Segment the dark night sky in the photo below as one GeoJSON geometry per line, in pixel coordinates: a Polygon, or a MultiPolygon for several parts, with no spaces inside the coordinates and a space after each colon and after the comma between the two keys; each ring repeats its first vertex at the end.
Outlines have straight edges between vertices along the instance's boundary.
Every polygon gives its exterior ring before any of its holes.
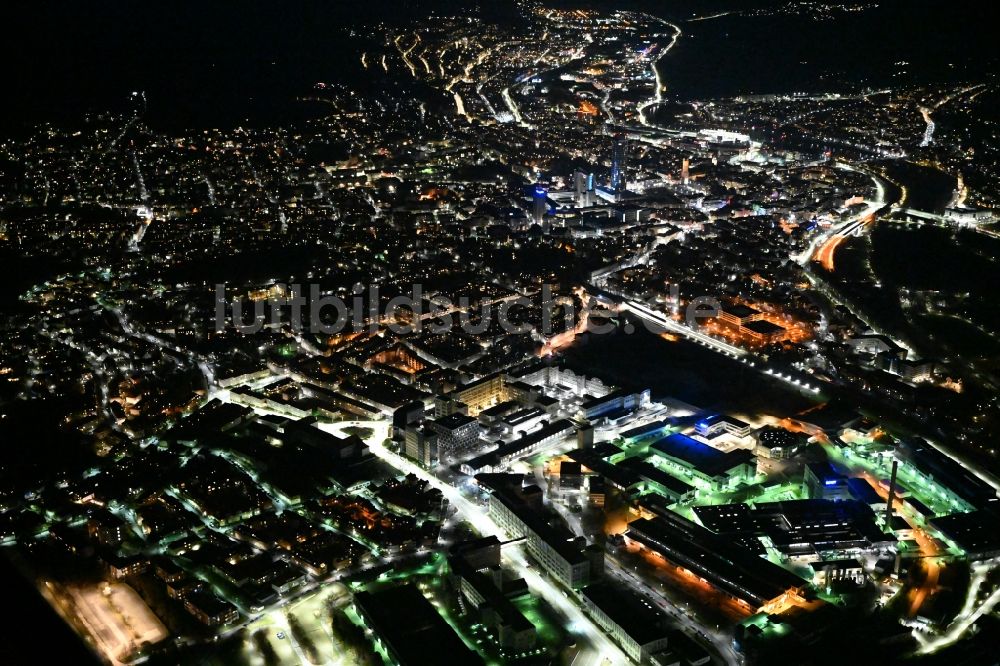
{"type": "MultiPolygon", "coordinates": [[[[21,2],[3,7],[5,34],[0,43],[0,78],[5,88],[0,120],[9,131],[40,120],[78,120],[86,111],[123,110],[131,90],[145,90],[150,102],[149,122],[159,127],[234,124],[250,116],[256,125],[280,121],[291,111],[293,97],[307,92],[316,80],[365,85],[356,58],[369,32],[361,28],[358,41],[348,41],[343,29],[385,20],[407,25],[437,9],[442,14],[470,10],[471,2],[456,0],[367,0],[363,2],[135,2],[116,1],[92,3],[21,2]]],[[[774,91],[782,85],[808,86],[825,70],[840,70],[841,80],[887,77],[883,70],[899,59],[911,61],[911,77],[931,81],[995,71],[997,55],[986,22],[977,19],[977,3],[935,0],[883,0],[878,9],[835,22],[820,23],[787,18],[733,19],[684,24],[686,36],[670,59],[672,89],[683,97],[774,91]]],[[[735,6],[730,0],[623,0],[619,3],[553,0],[558,5],[637,8],[678,20],[735,6]]],[[[512,0],[484,0],[492,15],[511,10],[512,0]]],[[[758,0],[736,6],[785,4],[771,0],[758,0]]]]}
{"type": "Polygon", "coordinates": [[[336,80],[347,59],[356,60],[356,45],[346,44],[341,29],[381,20],[408,21],[429,11],[426,7],[455,5],[463,3],[407,0],[366,0],[362,2],[249,2],[111,2],[81,3],[29,2],[4,7],[5,38],[0,46],[0,66],[5,89],[4,120],[11,125],[35,119],[78,119],[83,111],[102,110],[124,104],[131,90],[146,90],[152,105],[198,122],[207,106],[219,107],[224,119],[226,107],[248,106],[248,113],[268,115],[270,101],[303,93],[317,80],[336,80]]]}

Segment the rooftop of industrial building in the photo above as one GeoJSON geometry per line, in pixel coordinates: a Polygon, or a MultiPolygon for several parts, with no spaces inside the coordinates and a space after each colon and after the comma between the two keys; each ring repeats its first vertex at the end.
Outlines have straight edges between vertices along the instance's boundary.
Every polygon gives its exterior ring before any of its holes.
{"type": "Polygon", "coordinates": [[[696,573],[716,587],[754,607],[758,607],[791,589],[800,589],[806,582],[791,572],[678,515],[668,513],[652,519],[639,519],[629,524],[628,536],[663,554],[667,559],[696,573]]]}
{"type": "Polygon", "coordinates": [[[674,433],[658,440],[649,446],[656,453],[682,461],[699,472],[709,477],[714,477],[725,472],[739,465],[752,462],[754,458],[753,454],[743,448],[727,452],[723,452],[682,433],[674,433]]]}
{"type": "Polygon", "coordinates": [[[355,603],[371,629],[388,647],[401,666],[416,665],[484,664],[483,660],[468,648],[415,585],[406,584],[373,592],[363,591],[355,594],[355,603]]]}

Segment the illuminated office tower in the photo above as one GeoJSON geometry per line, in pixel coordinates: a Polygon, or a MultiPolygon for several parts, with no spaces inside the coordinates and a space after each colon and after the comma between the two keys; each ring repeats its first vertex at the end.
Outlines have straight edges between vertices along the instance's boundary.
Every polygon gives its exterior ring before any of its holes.
{"type": "Polygon", "coordinates": [[[682,167],[681,174],[682,182],[687,183],[689,180],[689,159],[685,157],[682,161],[682,167]]]}
{"type": "Polygon", "coordinates": [[[582,208],[592,205],[592,201],[594,186],[594,178],[593,174],[589,174],[582,171],[578,171],[574,174],[575,188],[575,203],[577,207],[582,208]]]}
{"type": "Polygon", "coordinates": [[[547,188],[541,184],[537,184],[534,188],[532,197],[533,203],[533,222],[540,225],[544,222],[544,218],[547,210],[547,188]]]}
{"type": "Polygon", "coordinates": [[[628,144],[627,137],[623,134],[616,134],[613,138],[612,161],[611,168],[610,189],[617,195],[624,193],[627,185],[628,151],[628,144]]]}

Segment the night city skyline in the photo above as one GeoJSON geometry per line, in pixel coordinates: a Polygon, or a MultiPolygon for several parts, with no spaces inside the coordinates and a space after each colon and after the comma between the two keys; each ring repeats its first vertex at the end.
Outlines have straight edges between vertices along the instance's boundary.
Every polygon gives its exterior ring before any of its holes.
{"type": "Polygon", "coordinates": [[[751,666],[862,663],[964,666],[995,663],[1000,597],[1000,308],[991,288],[1000,273],[1000,51],[974,3],[830,0],[375,0],[365,3],[250,3],[23,3],[7,10],[8,37],[0,47],[6,93],[0,116],[0,308],[0,442],[0,562],[12,612],[2,663],[285,665],[751,666]]]}

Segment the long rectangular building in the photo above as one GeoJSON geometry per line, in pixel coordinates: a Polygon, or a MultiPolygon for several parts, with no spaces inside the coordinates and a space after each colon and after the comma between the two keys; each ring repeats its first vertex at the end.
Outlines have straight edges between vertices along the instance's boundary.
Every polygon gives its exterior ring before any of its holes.
{"type": "Polygon", "coordinates": [[[600,397],[588,397],[580,407],[580,417],[589,420],[593,420],[614,412],[623,411],[632,411],[648,404],[650,399],[650,393],[649,389],[634,393],[621,389],[600,397]]]}
{"type": "Polygon", "coordinates": [[[653,519],[640,519],[630,523],[626,537],[659,554],[675,565],[688,570],[755,611],[788,593],[797,593],[807,584],[802,578],[732,542],[676,514],[667,512],[653,519]]]}
{"type": "Polygon", "coordinates": [[[714,490],[734,487],[742,481],[750,481],[756,473],[756,459],[750,451],[743,449],[737,449],[727,452],[721,451],[681,433],[674,433],[656,441],[649,446],[650,453],[659,457],[677,471],[695,481],[714,490]]]}
{"type": "Polygon", "coordinates": [[[525,538],[527,551],[547,572],[565,586],[573,589],[584,587],[602,575],[604,566],[603,547],[599,545],[588,546],[585,538],[572,534],[567,528],[558,526],[545,519],[541,501],[543,492],[536,486],[521,487],[521,475],[485,474],[475,477],[480,484],[491,491],[488,514],[511,539],[525,538]]]}
{"type": "Polygon", "coordinates": [[[373,592],[364,591],[356,593],[354,600],[357,613],[374,634],[392,660],[401,666],[449,666],[457,663],[475,665],[485,664],[480,656],[468,648],[415,585],[406,584],[373,592]]]}
{"type": "Polygon", "coordinates": [[[603,583],[586,587],[582,593],[583,605],[587,612],[623,649],[628,656],[636,663],[648,663],[650,655],[667,648],[670,631],[666,616],[644,599],[625,589],[603,583]]]}
{"type": "Polygon", "coordinates": [[[672,425],[670,419],[664,419],[641,425],[620,433],[620,437],[627,441],[635,441],[654,436],[659,436],[663,434],[663,431],[672,425]]]}
{"type": "Polygon", "coordinates": [[[496,565],[478,570],[476,561],[470,561],[461,555],[450,556],[448,560],[452,575],[458,582],[459,591],[469,604],[479,611],[482,622],[491,628],[501,648],[514,654],[525,652],[533,648],[537,640],[537,629],[501,590],[499,585],[502,575],[499,566],[499,541],[496,545],[496,565]]]}
{"type": "Polygon", "coordinates": [[[903,463],[914,473],[930,480],[940,487],[952,502],[959,505],[962,510],[981,509],[997,505],[998,499],[997,490],[982,480],[970,470],[953,459],[940,452],[922,438],[900,441],[899,450],[903,463]]]}
{"type": "Polygon", "coordinates": [[[757,539],[765,537],[781,552],[790,557],[815,557],[824,552],[837,551],[860,551],[894,546],[897,540],[890,534],[883,533],[875,521],[875,514],[868,504],[852,500],[804,499],[756,504],[753,508],[743,503],[694,507],[694,512],[697,519],[703,526],[718,534],[729,537],[757,539]]]}
{"type": "Polygon", "coordinates": [[[484,473],[494,473],[504,470],[516,459],[536,452],[548,444],[558,441],[570,435],[575,429],[574,423],[567,419],[559,419],[513,441],[502,445],[492,451],[467,461],[461,465],[461,471],[466,474],[473,475],[484,473]]]}
{"type": "Polygon", "coordinates": [[[658,468],[652,464],[639,458],[630,458],[619,463],[617,467],[626,469],[637,474],[642,484],[641,490],[653,492],[673,502],[680,502],[694,497],[696,491],[693,486],[658,468]]]}
{"type": "Polygon", "coordinates": [[[993,512],[985,510],[978,510],[967,513],[959,513],[932,518],[930,525],[941,533],[947,542],[961,550],[970,559],[986,559],[1000,556],[1000,518],[993,512]]]}

